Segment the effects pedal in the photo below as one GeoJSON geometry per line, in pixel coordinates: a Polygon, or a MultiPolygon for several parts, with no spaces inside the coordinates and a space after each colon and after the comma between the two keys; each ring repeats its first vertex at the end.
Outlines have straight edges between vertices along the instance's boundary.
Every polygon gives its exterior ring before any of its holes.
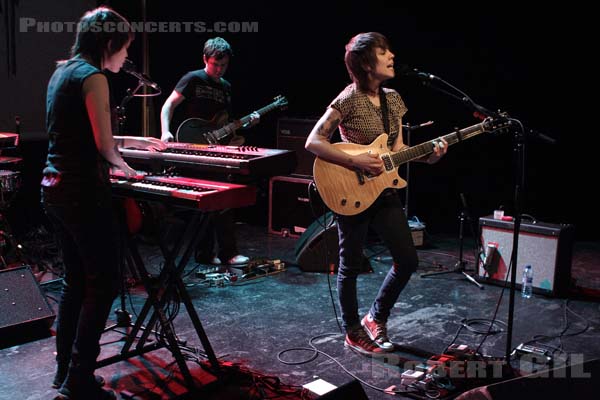
{"type": "Polygon", "coordinates": [[[447,349],[444,354],[452,356],[458,360],[471,360],[476,359],[476,355],[475,351],[469,348],[468,345],[460,344],[451,344],[447,349]]]}
{"type": "Polygon", "coordinates": [[[551,364],[553,360],[552,355],[550,351],[541,347],[520,343],[511,355],[515,355],[521,358],[526,358],[527,361],[538,364],[551,364]]]}
{"type": "Polygon", "coordinates": [[[402,373],[401,378],[401,385],[406,386],[408,386],[416,381],[423,379],[425,376],[425,372],[412,370],[407,370],[402,373]]]}

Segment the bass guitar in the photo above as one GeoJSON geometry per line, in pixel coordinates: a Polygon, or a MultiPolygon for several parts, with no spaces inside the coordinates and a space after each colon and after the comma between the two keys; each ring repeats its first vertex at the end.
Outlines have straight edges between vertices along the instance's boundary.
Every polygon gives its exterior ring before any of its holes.
{"type": "MultiPolygon", "coordinates": [[[[404,188],[408,184],[397,174],[397,169],[401,165],[429,154],[433,153],[434,145],[439,139],[433,140],[395,152],[390,152],[387,146],[388,135],[384,133],[379,136],[369,145],[361,145],[349,143],[335,143],[334,146],[350,155],[357,155],[365,153],[378,154],[384,165],[384,172],[375,176],[369,174],[362,170],[348,168],[317,157],[314,162],[313,171],[315,182],[320,195],[327,206],[337,214],[346,215],[356,215],[368,209],[382,192],[388,188],[404,188]]],[[[506,118],[498,119],[487,118],[483,122],[454,132],[443,136],[450,146],[485,132],[495,131],[506,128],[510,123],[506,118]]]]}
{"type": "Polygon", "coordinates": [[[288,105],[287,99],[280,95],[275,97],[273,102],[262,108],[235,121],[225,124],[228,118],[227,113],[218,114],[213,119],[209,120],[198,118],[189,118],[183,121],[178,128],[176,134],[176,142],[203,144],[228,144],[233,143],[240,146],[243,142],[243,138],[239,137],[236,138],[235,131],[247,124],[251,121],[253,114],[257,114],[261,117],[265,114],[274,110],[283,108],[288,105]],[[239,143],[241,138],[242,143],[239,143]]]}

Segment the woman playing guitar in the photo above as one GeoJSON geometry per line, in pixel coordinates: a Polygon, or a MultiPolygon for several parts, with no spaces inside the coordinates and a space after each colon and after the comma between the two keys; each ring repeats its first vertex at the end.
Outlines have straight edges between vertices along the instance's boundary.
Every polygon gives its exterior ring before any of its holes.
{"type": "MultiPolygon", "coordinates": [[[[370,207],[356,215],[337,215],[337,224],[339,233],[340,257],[337,285],[343,325],[346,331],[345,346],[365,355],[393,351],[394,345],[387,336],[386,323],[393,306],[418,264],[416,252],[397,189],[385,189],[370,207]],[[362,250],[370,225],[380,236],[392,254],[393,266],[389,271],[369,312],[361,320],[358,314],[356,279],[361,270],[362,250]]],[[[398,151],[404,148],[401,131],[401,119],[407,110],[401,97],[395,90],[381,88],[381,83],[394,77],[394,54],[390,51],[387,39],[379,33],[372,32],[355,35],[346,46],[345,63],[353,83],[346,87],[333,101],[315,126],[307,139],[306,148],[322,159],[366,176],[378,176],[384,172],[384,163],[378,155],[372,152],[353,153],[344,151],[342,147],[330,143],[330,137],[338,126],[344,142],[366,145],[371,143],[384,132],[388,134],[387,146],[383,145],[383,152],[398,151]]],[[[447,150],[447,142],[443,139],[436,142],[433,153],[422,162],[435,163],[447,150]]],[[[326,191],[327,187],[318,187],[319,191],[326,191]]]]}

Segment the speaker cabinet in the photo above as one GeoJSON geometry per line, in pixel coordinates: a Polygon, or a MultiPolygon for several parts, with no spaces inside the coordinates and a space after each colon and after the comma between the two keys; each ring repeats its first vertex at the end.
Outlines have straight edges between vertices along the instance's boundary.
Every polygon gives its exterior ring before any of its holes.
{"type": "MultiPolygon", "coordinates": [[[[322,272],[333,273],[337,272],[339,265],[339,239],[337,225],[331,212],[328,212],[315,220],[304,232],[296,242],[295,251],[296,264],[305,272],[322,272]]],[[[368,258],[363,255],[361,266],[361,273],[368,273],[373,271],[372,267],[368,258]]]]}
{"type": "Polygon", "coordinates": [[[22,339],[43,337],[48,335],[50,327],[54,321],[55,315],[48,303],[29,267],[19,267],[0,271],[0,346],[12,345],[22,339]]]}
{"type": "MultiPolygon", "coordinates": [[[[559,225],[540,222],[522,222],[519,237],[517,267],[517,280],[519,288],[524,267],[531,264],[533,271],[533,292],[555,296],[564,296],[569,288],[574,230],[572,225],[559,225]]],[[[508,273],[508,283],[511,279],[509,269],[513,244],[513,222],[496,220],[491,217],[486,217],[479,220],[482,244],[485,250],[489,245],[496,247],[496,255],[488,262],[480,260],[478,268],[478,278],[483,281],[503,286],[508,273]]]]}
{"type": "Polygon", "coordinates": [[[296,264],[304,271],[333,273],[337,270],[339,262],[339,250],[337,225],[334,220],[333,214],[330,212],[316,220],[310,225],[296,242],[295,251],[296,264]]]}
{"type": "Polygon", "coordinates": [[[318,120],[313,119],[279,118],[277,126],[277,148],[295,151],[297,158],[297,165],[293,173],[298,175],[313,176],[312,170],[315,157],[312,153],[308,152],[305,148],[305,143],[308,136],[318,120]]]}
{"type": "Polygon", "coordinates": [[[269,233],[279,234],[292,237],[299,237],[314,220],[326,212],[325,206],[317,192],[311,184],[312,179],[304,177],[292,176],[275,176],[270,179],[269,186],[269,214],[268,229],[269,233]]]}

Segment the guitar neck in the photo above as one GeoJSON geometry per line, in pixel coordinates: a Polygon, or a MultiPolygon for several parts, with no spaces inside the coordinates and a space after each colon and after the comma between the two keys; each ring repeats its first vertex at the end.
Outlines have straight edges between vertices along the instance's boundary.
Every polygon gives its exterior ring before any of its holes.
{"type": "MultiPolygon", "coordinates": [[[[276,103],[272,103],[268,105],[259,109],[260,110],[254,111],[257,113],[262,117],[265,114],[273,110],[277,107],[276,103]]],[[[239,120],[242,126],[249,122],[250,122],[253,113],[252,113],[245,116],[240,119],[239,120]]]]}
{"type": "MultiPolygon", "coordinates": [[[[439,139],[435,139],[392,154],[391,157],[394,167],[398,167],[403,164],[420,158],[426,155],[433,153],[433,145],[439,139]]],[[[480,123],[443,136],[443,139],[447,140],[448,145],[452,145],[464,140],[474,137],[486,131],[484,123],[480,123]]]]}
{"type": "MultiPolygon", "coordinates": [[[[217,130],[212,132],[212,134],[217,140],[221,140],[234,132],[240,127],[245,125],[250,122],[253,113],[245,116],[239,119],[228,124],[217,130]]],[[[277,103],[272,103],[255,111],[261,116],[277,108],[277,103]]]]}

